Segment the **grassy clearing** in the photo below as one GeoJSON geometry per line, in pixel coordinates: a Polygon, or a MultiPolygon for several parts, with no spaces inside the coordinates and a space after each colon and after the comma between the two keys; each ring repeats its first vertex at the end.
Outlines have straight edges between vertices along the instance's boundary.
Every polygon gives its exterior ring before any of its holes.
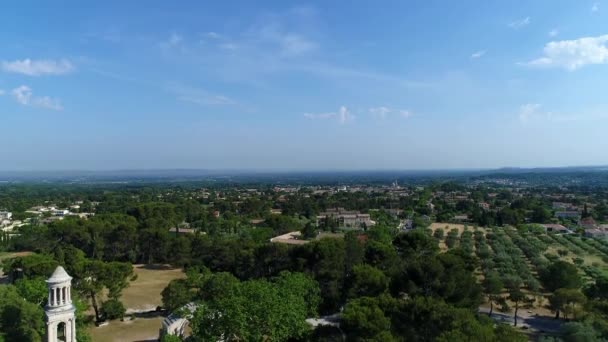
{"type": "Polygon", "coordinates": [[[90,326],[88,330],[93,342],[127,342],[136,341],[140,342],[147,341],[158,341],[159,331],[163,317],[155,317],[153,318],[138,318],[134,320],[122,322],[120,321],[111,321],[109,325],[100,327],[90,326]]]}
{"type": "MultiPolygon", "coordinates": [[[[123,290],[121,300],[127,309],[127,313],[141,312],[154,310],[162,304],[161,292],[168,284],[172,280],[186,277],[182,269],[176,269],[163,265],[134,265],[134,271],[137,276],[136,280],[131,282],[129,287],[123,290]]],[[[111,321],[109,325],[100,327],[90,326],[88,330],[94,342],[135,341],[156,341],[158,338],[159,331],[163,317],[140,317],[133,320],[126,320],[122,322],[118,320],[111,321]]],[[[92,308],[88,311],[92,316],[92,308]]]]}
{"type": "Polygon", "coordinates": [[[25,251],[27,252],[0,252],[0,261],[4,261],[3,260],[17,257],[26,256],[32,254],[32,252],[31,252],[25,251]]]}
{"type": "Polygon", "coordinates": [[[129,284],[131,285],[123,291],[121,299],[126,308],[131,311],[146,311],[153,310],[162,304],[161,295],[162,290],[168,285],[171,280],[186,277],[182,269],[175,269],[163,266],[134,265],[134,271],[137,275],[137,279],[129,284]]]}

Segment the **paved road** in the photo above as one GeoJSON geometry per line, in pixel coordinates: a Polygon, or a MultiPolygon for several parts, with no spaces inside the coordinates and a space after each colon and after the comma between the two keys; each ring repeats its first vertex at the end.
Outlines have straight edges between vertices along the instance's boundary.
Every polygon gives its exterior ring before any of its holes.
{"type": "MultiPolygon", "coordinates": [[[[564,321],[556,319],[535,315],[531,315],[521,309],[518,318],[518,327],[530,329],[541,332],[551,332],[553,333],[558,332],[564,321]]],[[[514,322],[513,315],[498,312],[495,309],[492,314],[491,318],[498,322],[506,323],[512,325],[514,322]]],[[[489,309],[487,308],[480,308],[479,313],[489,314],[489,309]]]]}

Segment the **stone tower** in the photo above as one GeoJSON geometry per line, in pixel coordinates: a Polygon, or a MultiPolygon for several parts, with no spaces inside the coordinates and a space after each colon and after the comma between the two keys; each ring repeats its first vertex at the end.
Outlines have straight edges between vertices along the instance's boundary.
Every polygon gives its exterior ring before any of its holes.
{"type": "Polygon", "coordinates": [[[50,278],[46,281],[48,289],[48,301],[45,310],[46,331],[47,341],[52,342],[64,341],[67,342],[76,342],[75,308],[72,304],[71,295],[71,283],[72,277],[69,276],[62,266],[58,266],[53,273],[50,278]]]}

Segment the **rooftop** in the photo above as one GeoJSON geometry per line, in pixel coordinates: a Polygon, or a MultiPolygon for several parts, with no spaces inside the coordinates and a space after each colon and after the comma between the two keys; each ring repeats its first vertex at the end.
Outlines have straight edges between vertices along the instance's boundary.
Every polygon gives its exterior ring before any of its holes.
{"type": "Polygon", "coordinates": [[[62,266],[58,266],[55,270],[51,276],[47,281],[49,283],[54,283],[68,281],[72,279],[62,266]]]}

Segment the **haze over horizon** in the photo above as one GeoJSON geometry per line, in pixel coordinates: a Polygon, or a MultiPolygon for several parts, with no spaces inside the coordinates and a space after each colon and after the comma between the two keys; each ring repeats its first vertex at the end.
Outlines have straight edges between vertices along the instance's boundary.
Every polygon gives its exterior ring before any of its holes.
{"type": "Polygon", "coordinates": [[[267,1],[263,3],[230,0],[219,3],[149,1],[142,4],[114,1],[92,4],[69,1],[62,6],[31,1],[13,3],[0,13],[0,141],[0,171],[195,169],[307,170],[390,170],[491,169],[506,167],[555,167],[571,165],[606,165],[608,106],[606,95],[608,72],[608,1],[551,0],[498,2],[476,1],[449,2],[433,0],[376,4],[360,1],[348,3],[267,1]]]}

